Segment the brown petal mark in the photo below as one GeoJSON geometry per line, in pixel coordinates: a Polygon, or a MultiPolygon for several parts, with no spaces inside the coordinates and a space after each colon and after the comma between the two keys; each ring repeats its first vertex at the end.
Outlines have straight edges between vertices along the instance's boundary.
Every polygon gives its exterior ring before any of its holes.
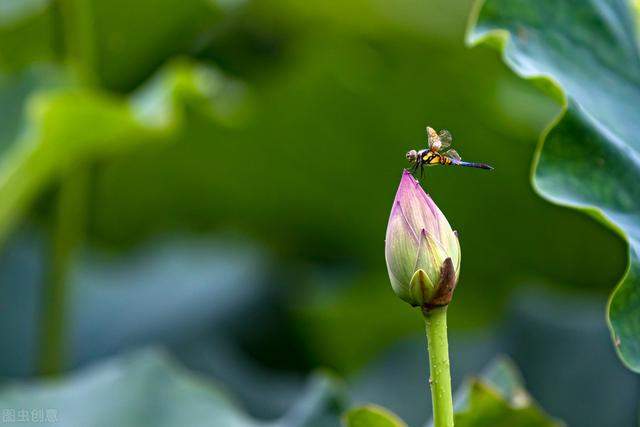
{"type": "Polygon", "coordinates": [[[451,258],[447,258],[443,263],[441,269],[440,280],[437,286],[437,290],[435,295],[430,302],[426,303],[422,306],[422,309],[425,313],[434,308],[445,306],[451,302],[457,282],[456,280],[454,266],[451,258]]]}

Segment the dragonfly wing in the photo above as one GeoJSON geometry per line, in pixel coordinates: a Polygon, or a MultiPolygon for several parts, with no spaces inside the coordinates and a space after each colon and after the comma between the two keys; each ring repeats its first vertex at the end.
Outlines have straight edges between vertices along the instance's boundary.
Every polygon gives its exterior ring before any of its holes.
{"type": "Polygon", "coordinates": [[[437,152],[440,149],[441,145],[438,134],[437,134],[433,128],[427,126],[426,130],[427,134],[427,138],[429,150],[437,152]]]}
{"type": "Polygon", "coordinates": [[[439,140],[440,138],[441,146],[444,148],[450,146],[452,141],[452,136],[451,134],[448,130],[444,129],[438,133],[439,140]]]}
{"type": "Polygon", "coordinates": [[[460,155],[458,153],[455,149],[451,149],[447,151],[445,155],[450,158],[454,160],[460,161],[461,159],[460,155]]]}

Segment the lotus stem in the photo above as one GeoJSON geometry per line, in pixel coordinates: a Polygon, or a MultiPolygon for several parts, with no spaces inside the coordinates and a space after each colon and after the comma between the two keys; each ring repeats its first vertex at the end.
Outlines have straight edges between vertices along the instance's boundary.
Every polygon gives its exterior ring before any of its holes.
{"type": "Polygon", "coordinates": [[[449,355],[448,349],[447,326],[446,321],[447,305],[441,307],[427,308],[423,309],[426,326],[426,330],[430,368],[430,377],[429,381],[432,399],[434,427],[452,427],[454,426],[449,355]]]}

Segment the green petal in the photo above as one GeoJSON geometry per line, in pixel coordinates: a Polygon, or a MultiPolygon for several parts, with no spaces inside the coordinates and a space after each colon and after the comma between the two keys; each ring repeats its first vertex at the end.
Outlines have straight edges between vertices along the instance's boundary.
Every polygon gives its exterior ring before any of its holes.
{"type": "Polygon", "coordinates": [[[411,280],[410,291],[413,301],[416,306],[429,302],[435,294],[436,290],[434,283],[430,280],[427,274],[422,269],[418,269],[414,274],[411,280]]]}
{"type": "Polygon", "coordinates": [[[417,255],[418,245],[411,231],[406,224],[404,219],[400,213],[394,214],[395,210],[390,217],[385,244],[385,256],[388,270],[394,291],[398,294],[409,291],[410,280],[414,272],[415,260],[417,255]]]}

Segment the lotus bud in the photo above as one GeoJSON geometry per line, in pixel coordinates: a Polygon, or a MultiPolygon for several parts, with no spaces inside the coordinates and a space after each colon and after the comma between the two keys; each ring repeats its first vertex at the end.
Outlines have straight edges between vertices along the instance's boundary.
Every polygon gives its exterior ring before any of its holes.
{"type": "Polygon", "coordinates": [[[461,255],[458,237],[443,214],[430,197],[424,191],[418,181],[405,169],[395,198],[388,223],[385,244],[385,258],[392,287],[397,296],[413,306],[421,306],[427,309],[433,307],[447,305],[450,301],[459,276],[461,255]]]}

